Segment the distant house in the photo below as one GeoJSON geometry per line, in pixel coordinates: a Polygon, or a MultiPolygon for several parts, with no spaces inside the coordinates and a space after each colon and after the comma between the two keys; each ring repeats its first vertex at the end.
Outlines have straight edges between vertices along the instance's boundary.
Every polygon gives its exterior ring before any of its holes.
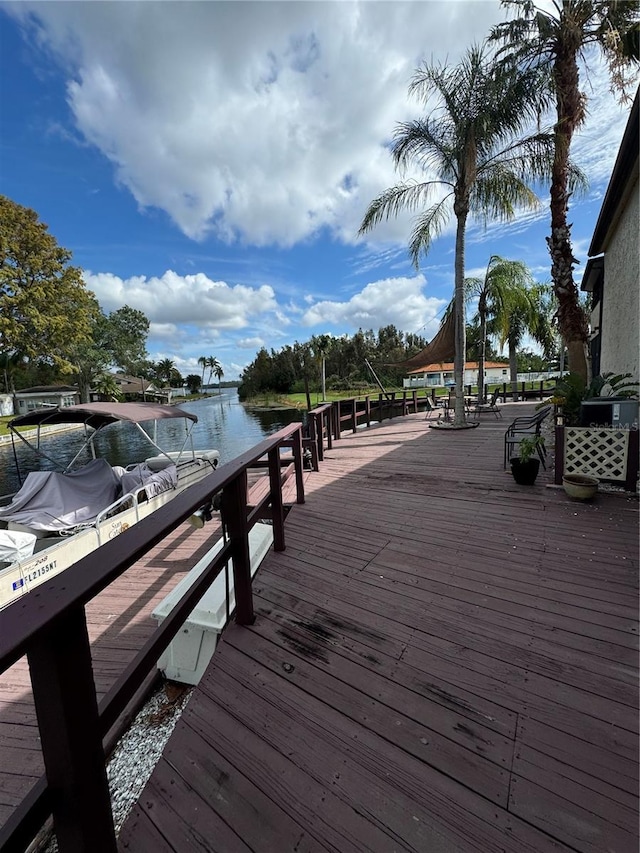
{"type": "Polygon", "coordinates": [[[16,415],[25,414],[39,408],[60,406],[64,407],[79,403],[79,393],[77,387],[66,385],[52,385],[50,386],[36,386],[16,391],[15,400],[16,415]]]}
{"type": "MultiPolygon", "coordinates": [[[[170,402],[171,394],[172,389],[168,388],[164,389],[158,387],[152,382],[141,377],[136,377],[118,373],[110,374],[118,388],[122,400],[126,401],[143,400],[159,402],[170,402]]],[[[98,401],[103,398],[97,391],[91,390],[90,395],[90,401],[98,401]]]]}
{"type": "Polygon", "coordinates": [[[639,87],[634,102],[595,228],[580,289],[591,293],[592,307],[590,322],[590,350],[593,376],[607,372],[619,373],[631,373],[637,381],[640,377],[639,361],[640,345],[640,267],[638,241],[639,229],[639,103],[640,91],[639,87]]]}
{"type": "MultiPolygon", "coordinates": [[[[403,380],[403,387],[409,389],[416,388],[446,386],[454,383],[454,363],[430,364],[410,372],[408,377],[403,380]]],[[[501,383],[509,381],[509,364],[485,361],[485,375],[484,380],[486,384],[501,383]]],[[[478,362],[465,362],[463,385],[476,385],[478,378],[478,362]]]]}

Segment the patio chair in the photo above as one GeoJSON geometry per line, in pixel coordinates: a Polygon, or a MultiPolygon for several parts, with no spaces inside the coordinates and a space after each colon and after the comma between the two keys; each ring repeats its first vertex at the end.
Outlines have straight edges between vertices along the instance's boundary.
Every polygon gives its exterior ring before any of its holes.
{"type": "MultiPolygon", "coordinates": [[[[539,410],[535,415],[529,416],[521,416],[514,419],[505,433],[504,442],[504,467],[506,470],[507,462],[512,452],[512,448],[516,447],[524,437],[536,435],[540,435],[542,424],[546,418],[553,410],[553,406],[549,405],[539,410]]],[[[537,450],[542,466],[546,469],[546,447],[538,445],[537,450]]]]}
{"type": "Polygon", "coordinates": [[[477,403],[472,407],[471,412],[478,415],[486,413],[493,413],[497,419],[502,419],[502,413],[498,405],[498,401],[500,393],[500,389],[495,389],[487,403],[477,403]]]}
{"type": "Polygon", "coordinates": [[[439,421],[441,419],[443,412],[442,408],[437,405],[431,398],[425,396],[425,412],[426,410],[425,420],[430,420],[433,413],[437,413],[439,421]]]}

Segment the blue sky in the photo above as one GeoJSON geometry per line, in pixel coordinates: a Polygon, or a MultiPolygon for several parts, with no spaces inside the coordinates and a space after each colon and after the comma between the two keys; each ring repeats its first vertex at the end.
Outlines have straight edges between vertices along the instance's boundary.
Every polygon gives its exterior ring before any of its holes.
{"type": "MultiPolygon", "coordinates": [[[[419,105],[406,97],[409,80],[421,61],[455,62],[470,43],[481,40],[503,13],[495,0],[421,0],[390,2],[135,2],[0,2],[0,192],[36,211],[58,241],[69,250],[107,313],[126,304],[144,311],[152,323],[147,348],[152,359],[172,358],[182,373],[199,372],[198,356],[216,355],[229,379],[236,378],[261,346],[276,348],[320,334],[339,335],[393,323],[400,329],[433,337],[453,287],[453,221],[415,271],[406,256],[409,216],[383,224],[363,240],[356,233],[370,200],[398,180],[386,147],[396,123],[420,114],[419,105]]],[[[610,95],[603,69],[594,61],[582,81],[589,97],[589,118],[574,145],[574,157],[590,178],[590,190],[570,207],[578,281],[629,110],[610,95]]],[[[541,194],[541,210],[508,224],[470,225],[467,242],[466,275],[481,275],[491,254],[525,261],[540,282],[550,278],[547,250],[548,198],[541,194]]]]}

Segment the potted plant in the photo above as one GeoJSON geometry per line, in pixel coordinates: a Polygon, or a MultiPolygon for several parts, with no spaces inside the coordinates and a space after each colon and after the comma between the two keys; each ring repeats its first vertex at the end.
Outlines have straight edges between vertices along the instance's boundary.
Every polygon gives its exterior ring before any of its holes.
{"type": "Polygon", "coordinates": [[[519,447],[519,456],[510,459],[511,468],[514,479],[519,485],[533,485],[538,475],[540,463],[540,459],[533,455],[537,452],[539,447],[543,451],[545,444],[545,438],[538,434],[524,437],[520,442],[519,447]]]}

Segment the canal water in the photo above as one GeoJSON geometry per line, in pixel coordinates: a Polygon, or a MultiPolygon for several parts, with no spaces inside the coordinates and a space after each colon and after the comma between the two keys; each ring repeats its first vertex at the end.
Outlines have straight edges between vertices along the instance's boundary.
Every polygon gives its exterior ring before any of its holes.
{"type": "MultiPolygon", "coordinates": [[[[219,451],[221,464],[230,461],[282,427],[303,419],[303,413],[296,410],[260,410],[247,408],[239,402],[236,388],[230,388],[208,397],[180,404],[179,407],[198,416],[198,420],[193,429],[193,442],[195,450],[214,449],[219,451]]],[[[112,465],[128,465],[158,453],[144,438],[133,424],[123,423],[109,426],[95,442],[98,455],[105,457],[112,465]]],[[[75,429],[42,437],[41,446],[44,452],[51,457],[69,462],[78,450],[83,432],[75,429]]],[[[12,447],[9,443],[0,445],[0,495],[11,494],[19,488],[12,447]]],[[[183,420],[158,422],[157,444],[165,450],[179,450],[184,440],[185,430],[183,420]]],[[[17,451],[20,468],[23,476],[31,470],[40,469],[50,470],[55,466],[45,460],[39,462],[21,441],[17,451]]],[[[151,430],[152,423],[144,426],[151,430]]]]}

